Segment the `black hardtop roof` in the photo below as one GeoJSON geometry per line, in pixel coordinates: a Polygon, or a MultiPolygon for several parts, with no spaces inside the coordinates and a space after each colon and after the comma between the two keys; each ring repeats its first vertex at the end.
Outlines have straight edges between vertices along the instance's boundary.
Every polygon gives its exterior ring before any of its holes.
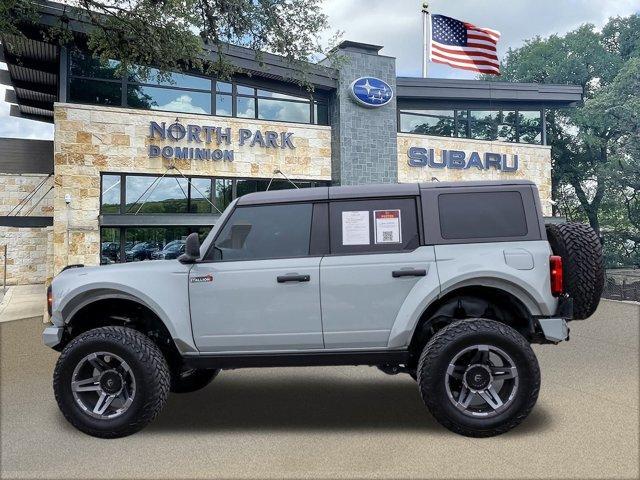
{"type": "Polygon", "coordinates": [[[322,187],[282,190],[250,193],[239,198],[237,206],[291,202],[318,201],[336,199],[352,199],[376,197],[414,196],[419,194],[421,189],[464,187],[476,188],[482,187],[518,185],[536,185],[531,180],[495,180],[491,181],[463,181],[389,184],[374,184],[351,186],[322,187]]]}

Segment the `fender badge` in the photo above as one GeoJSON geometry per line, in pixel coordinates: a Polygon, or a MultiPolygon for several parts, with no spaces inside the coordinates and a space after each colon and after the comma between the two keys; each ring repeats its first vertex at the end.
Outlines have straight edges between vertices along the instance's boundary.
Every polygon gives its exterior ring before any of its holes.
{"type": "Polygon", "coordinates": [[[211,282],[213,281],[213,277],[210,273],[209,275],[191,277],[190,280],[191,283],[196,283],[211,282]]]}

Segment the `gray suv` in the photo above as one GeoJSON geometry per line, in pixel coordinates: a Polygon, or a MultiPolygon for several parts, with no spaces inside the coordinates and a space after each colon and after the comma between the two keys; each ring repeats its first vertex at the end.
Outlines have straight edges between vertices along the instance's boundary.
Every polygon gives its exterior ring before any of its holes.
{"type": "Polygon", "coordinates": [[[284,366],[371,365],[388,374],[409,374],[417,383],[422,400],[435,418],[447,428],[462,435],[482,437],[500,434],[518,425],[533,409],[540,387],[540,371],[531,343],[558,343],[569,338],[567,321],[588,318],[598,305],[604,279],[600,240],[588,226],[576,223],[544,224],[536,185],[526,181],[378,185],[314,188],[249,194],[236,200],[225,211],[201,245],[196,233],[189,236],[180,259],[93,267],[69,266],[54,279],[47,293],[51,324],[43,332],[43,343],[61,352],[52,381],[57,402],[66,419],[83,432],[100,437],[120,437],[139,431],[160,412],[170,392],[191,392],[206,386],[223,369],[284,366]]]}

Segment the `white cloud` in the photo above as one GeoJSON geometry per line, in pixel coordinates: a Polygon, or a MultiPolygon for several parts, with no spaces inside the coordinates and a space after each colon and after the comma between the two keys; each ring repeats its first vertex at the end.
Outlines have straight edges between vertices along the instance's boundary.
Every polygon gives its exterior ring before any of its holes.
{"type": "MultiPolygon", "coordinates": [[[[612,16],[626,16],[640,11],[640,0],[608,0],[604,2],[589,0],[455,0],[433,0],[429,2],[431,12],[444,14],[482,26],[499,30],[503,34],[498,47],[502,56],[507,48],[521,46],[524,40],[538,35],[545,36],[555,33],[562,34],[588,22],[600,27],[612,16]]],[[[421,0],[326,0],[323,7],[332,29],[324,35],[326,41],[335,30],[344,30],[344,39],[385,46],[380,54],[396,57],[397,73],[401,76],[420,76],[422,51],[421,0]]],[[[6,87],[0,84],[0,137],[12,137],[46,139],[53,139],[53,126],[47,123],[9,117],[9,105],[4,100],[6,87]]],[[[442,65],[429,64],[429,76],[438,78],[475,78],[474,74],[442,65]]],[[[202,109],[187,99],[182,97],[161,108],[203,113],[202,109]]],[[[5,65],[0,62],[0,68],[6,69],[5,65]]]]}
{"type": "Polygon", "coordinates": [[[209,113],[199,106],[193,104],[193,99],[189,94],[184,94],[171,101],[164,105],[160,105],[154,108],[161,110],[164,110],[189,113],[204,114],[209,113]]]}
{"type": "MultiPolygon", "coordinates": [[[[430,12],[449,16],[481,26],[499,30],[502,35],[499,45],[499,54],[503,55],[507,48],[521,46],[524,40],[539,35],[544,37],[554,33],[563,34],[584,23],[593,23],[600,28],[612,16],[626,16],[640,11],[640,0],[609,0],[603,3],[590,0],[455,0],[433,0],[428,3],[430,12]]],[[[343,39],[385,46],[380,54],[396,57],[397,75],[402,76],[421,76],[422,32],[421,0],[349,0],[326,0],[323,9],[328,16],[332,31],[325,34],[327,40],[335,29],[344,31],[343,39]]],[[[452,78],[475,78],[475,74],[432,63],[429,66],[429,77],[452,78]]]]}
{"type": "MultiPolygon", "coordinates": [[[[4,85],[0,85],[0,137],[38,139],[53,140],[53,125],[45,122],[41,122],[23,119],[10,116],[10,104],[5,101],[5,94],[6,90],[12,90],[4,85]]],[[[0,69],[6,70],[6,64],[0,62],[0,69]]]]}

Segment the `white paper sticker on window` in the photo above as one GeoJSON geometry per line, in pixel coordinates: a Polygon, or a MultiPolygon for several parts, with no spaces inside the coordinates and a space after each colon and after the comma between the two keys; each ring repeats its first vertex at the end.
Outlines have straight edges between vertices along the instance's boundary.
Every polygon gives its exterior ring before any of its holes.
{"type": "Polygon", "coordinates": [[[342,245],[370,245],[369,211],[344,211],[342,214],[342,245]]]}
{"type": "Polygon", "coordinates": [[[397,244],[402,243],[401,232],[401,213],[399,209],[394,210],[374,210],[375,244],[397,244]]]}

